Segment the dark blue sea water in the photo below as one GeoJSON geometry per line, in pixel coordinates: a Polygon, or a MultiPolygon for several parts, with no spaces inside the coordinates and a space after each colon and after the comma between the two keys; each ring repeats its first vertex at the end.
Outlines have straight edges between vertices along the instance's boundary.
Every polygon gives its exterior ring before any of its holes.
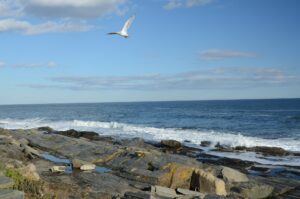
{"type": "Polygon", "coordinates": [[[72,129],[97,131],[99,134],[125,137],[142,137],[149,140],[174,139],[181,141],[188,140],[197,145],[204,140],[208,140],[214,143],[220,142],[224,144],[235,146],[239,145],[254,146],[258,145],[283,147],[288,150],[300,151],[300,99],[278,99],[274,100],[238,100],[204,101],[157,102],[119,103],[64,104],[34,105],[18,105],[0,106],[0,127],[9,128],[31,128],[41,126],[50,126],[58,130],[72,129]]]}

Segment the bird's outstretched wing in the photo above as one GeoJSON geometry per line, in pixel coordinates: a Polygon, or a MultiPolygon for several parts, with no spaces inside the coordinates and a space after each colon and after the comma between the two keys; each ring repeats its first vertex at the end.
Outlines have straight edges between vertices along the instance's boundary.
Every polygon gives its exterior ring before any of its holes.
{"type": "Polygon", "coordinates": [[[122,32],[126,32],[127,33],[129,28],[130,28],[131,25],[135,18],[135,16],[131,16],[126,22],[123,27],[122,30],[122,32]]]}
{"type": "Polygon", "coordinates": [[[116,32],[109,32],[111,33],[106,33],[109,35],[119,34],[116,32]]]}

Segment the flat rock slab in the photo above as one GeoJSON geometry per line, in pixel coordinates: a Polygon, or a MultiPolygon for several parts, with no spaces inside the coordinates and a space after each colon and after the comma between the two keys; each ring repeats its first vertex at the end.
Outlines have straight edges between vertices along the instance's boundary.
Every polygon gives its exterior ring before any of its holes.
{"type": "Polygon", "coordinates": [[[24,192],[19,191],[15,190],[6,190],[8,189],[2,190],[0,188],[0,198],[3,199],[24,199],[25,197],[25,196],[24,192]]]}
{"type": "Polygon", "coordinates": [[[12,179],[5,176],[4,175],[3,173],[0,173],[0,189],[4,189],[12,187],[14,185],[14,181],[12,179]]]}

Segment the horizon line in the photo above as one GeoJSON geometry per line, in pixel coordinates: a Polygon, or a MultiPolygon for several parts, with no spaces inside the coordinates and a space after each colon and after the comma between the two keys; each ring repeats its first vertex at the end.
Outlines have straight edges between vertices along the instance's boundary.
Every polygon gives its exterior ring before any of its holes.
{"type": "Polygon", "coordinates": [[[101,104],[120,103],[148,103],[167,102],[188,102],[207,101],[238,101],[257,100],[295,100],[300,99],[300,97],[285,98],[283,97],[281,98],[247,98],[227,99],[205,99],[185,100],[160,100],[132,101],[115,101],[107,102],[109,101],[99,102],[63,102],[43,103],[34,103],[14,104],[0,104],[0,106],[12,106],[31,105],[55,105],[74,104],[101,104]]]}

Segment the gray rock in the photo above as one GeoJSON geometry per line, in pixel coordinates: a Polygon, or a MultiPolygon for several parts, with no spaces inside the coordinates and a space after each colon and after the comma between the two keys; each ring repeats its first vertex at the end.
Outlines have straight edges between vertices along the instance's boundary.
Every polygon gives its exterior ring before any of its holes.
{"type": "Polygon", "coordinates": [[[249,181],[248,177],[244,174],[234,169],[232,169],[228,167],[223,167],[222,172],[223,180],[224,178],[225,182],[247,182],[249,181]]]}
{"type": "Polygon", "coordinates": [[[0,189],[4,189],[12,187],[14,185],[14,181],[12,179],[5,176],[1,173],[0,174],[0,189]]]}
{"type": "Polygon", "coordinates": [[[87,171],[95,170],[96,166],[95,164],[85,164],[81,166],[80,165],[80,170],[87,171]]]}
{"type": "Polygon", "coordinates": [[[188,196],[199,196],[200,198],[204,198],[206,194],[200,193],[201,192],[192,191],[187,189],[177,188],[176,191],[181,194],[188,196]]]}
{"type": "Polygon", "coordinates": [[[54,166],[49,170],[54,173],[58,173],[65,172],[66,168],[66,166],[54,166]]]}
{"type": "Polygon", "coordinates": [[[173,148],[180,148],[181,147],[181,143],[175,140],[162,140],[161,142],[161,146],[162,145],[166,147],[173,148]]]}
{"type": "Polygon", "coordinates": [[[139,192],[126,192],[123,198],[121,199],[150,199],[151,197],[149,193],[139,192]]]}
{"type": "Polygon", "coordinates": [[[156,196],[168,198],[174,198],[179,196],[174,189],[166,188],[168,187],[156,186],[152,186],[151,189],[151,196],[156,196]]]}
{"type": "Polygon", "coordinates": [[[261,183],[255,182],[249,182],[245,183],[237,183],[236,186],[231,188],[231,191],[234,192],[238,193],[240,195],[244,198],[253,199],[259,199],[266,198],[270,196],[273,190],[273,188],[272,186],[261,183]]]}
{"type": "Polygon", "coordinates": [[[201,144],[199,144],[203,147],[209,147],[212,143],[209,141],[201,141],[201,144]]]}
{"type": "Polygon", "coordinates": [[[7,190],[9,189],[1,190],[0,188],[0,198],[3,199],[24,199],[25,197],[25,196],[24,192],[19,191],[15,190],[7,190]]]}

